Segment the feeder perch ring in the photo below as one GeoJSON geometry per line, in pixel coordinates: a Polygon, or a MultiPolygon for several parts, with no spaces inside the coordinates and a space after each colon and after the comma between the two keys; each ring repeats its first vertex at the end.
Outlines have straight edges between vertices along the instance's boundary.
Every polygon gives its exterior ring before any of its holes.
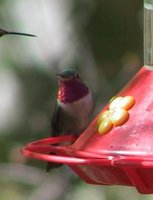
{"type": "Polygon", "coordinates": [[[75,140],[76,138],[72,135],[64,135],[66,136],[61,136],[57,137],[47,138],[30,143],[25,146],[22,150],[23,155],[28,158],[31,158],[44,161],[49,162],[63,163],[69,165],[77,164],[82,165],[106,165],[106,166],[109,165],[112,158],[113,157],[109,156],[97,158],[96,155],[92,155],[92,157],[91,159],[91,154],[85,153],[87,152],[81,152],[81,151],[78,153],[86,154],[86,158],[75,157],[70,156],[66,156],[64,152],[65,152],[67,146],[65,145],[56,145],[55,147],[55,144],[66,142],[71,142],[75,140]],[[61,154],[63,155],[58,155],[61,154]]]}

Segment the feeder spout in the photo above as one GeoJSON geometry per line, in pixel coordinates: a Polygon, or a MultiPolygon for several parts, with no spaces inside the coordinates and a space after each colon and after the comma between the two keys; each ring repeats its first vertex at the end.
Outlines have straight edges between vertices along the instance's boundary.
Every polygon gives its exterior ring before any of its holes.
{"type": "Polygon", "coordinates": [[[144,65],[147,66],[153,70],[153,0],[144,0],[144,65]]]}

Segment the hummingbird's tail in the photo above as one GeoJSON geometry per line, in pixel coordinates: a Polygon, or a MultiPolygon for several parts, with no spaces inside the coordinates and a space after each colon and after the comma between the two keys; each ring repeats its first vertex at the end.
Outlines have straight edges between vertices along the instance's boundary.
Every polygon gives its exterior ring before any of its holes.
{"type": "Polygon", "coordinates": [[[50,172],[50,170],[58,168],[62,166],[64,164],[54,163],[49,162],[47,163],[46,172],[50,172]]]}
{"type": "MultiPolygon", "coordinates": [[[[58,168],[62,166],[63,164],[56,163],[50,162],[48,162],[46,168],[46,172],[50,172],[50,170],[58,168]]],[[[54,155],[56,155],[55,152],[54,155]]],[[[52,154],[53,154],[53,153],[52,152],[52,154]]]]}

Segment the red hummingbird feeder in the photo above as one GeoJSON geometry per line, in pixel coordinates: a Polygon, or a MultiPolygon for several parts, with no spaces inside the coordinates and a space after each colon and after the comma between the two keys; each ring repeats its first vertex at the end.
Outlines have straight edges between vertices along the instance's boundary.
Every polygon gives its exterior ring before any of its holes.
{"type": "Polygon", "coordinates": [[[144,22],[145,66],[140,69],[140,70],[122,91],[109,101],[108,105],[105,107],[91,123],[85,131],[76,139],[71,135],[48,138],[33,142],[28,144],[23,148],[22,152],[25,157],[41,160],[47,162],[51,162],[62,163],[67,165],[86,182],[91,184],[106,185],[117,185],[132,186],[136,187],[139,192],[145,194],[153,194],[153,28],[151,30],[153,18],[153,0],[146,0],[144,4],[144,22]]]}

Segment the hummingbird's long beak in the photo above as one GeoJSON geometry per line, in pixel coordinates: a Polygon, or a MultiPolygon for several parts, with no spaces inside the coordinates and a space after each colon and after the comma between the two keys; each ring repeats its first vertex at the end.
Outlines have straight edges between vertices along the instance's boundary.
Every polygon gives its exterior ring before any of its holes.
{"type": "Polygon", "coordinates": [[[8,32],[7,34],[22,35],[25,36],[36,37],[36,35],[25,33],[13,32],[8,32]]]}
{"type": "Polygon", "coordinates": [[[36,37],[36,35],[26,33],[14,32],[9,31],[11,32],[7,31],[6,31],[2,29],[0,29],[0,37],[4,36],[5,35],[10,35],[8,34],[13,35],[19,35],[32,37],[36,37]]]}
{"type": "Polygon", "coordinates": [[[55,75],[57,75],[57,77],[59,77],[64,78],[65,76],[59,73],[55,75]]]}

